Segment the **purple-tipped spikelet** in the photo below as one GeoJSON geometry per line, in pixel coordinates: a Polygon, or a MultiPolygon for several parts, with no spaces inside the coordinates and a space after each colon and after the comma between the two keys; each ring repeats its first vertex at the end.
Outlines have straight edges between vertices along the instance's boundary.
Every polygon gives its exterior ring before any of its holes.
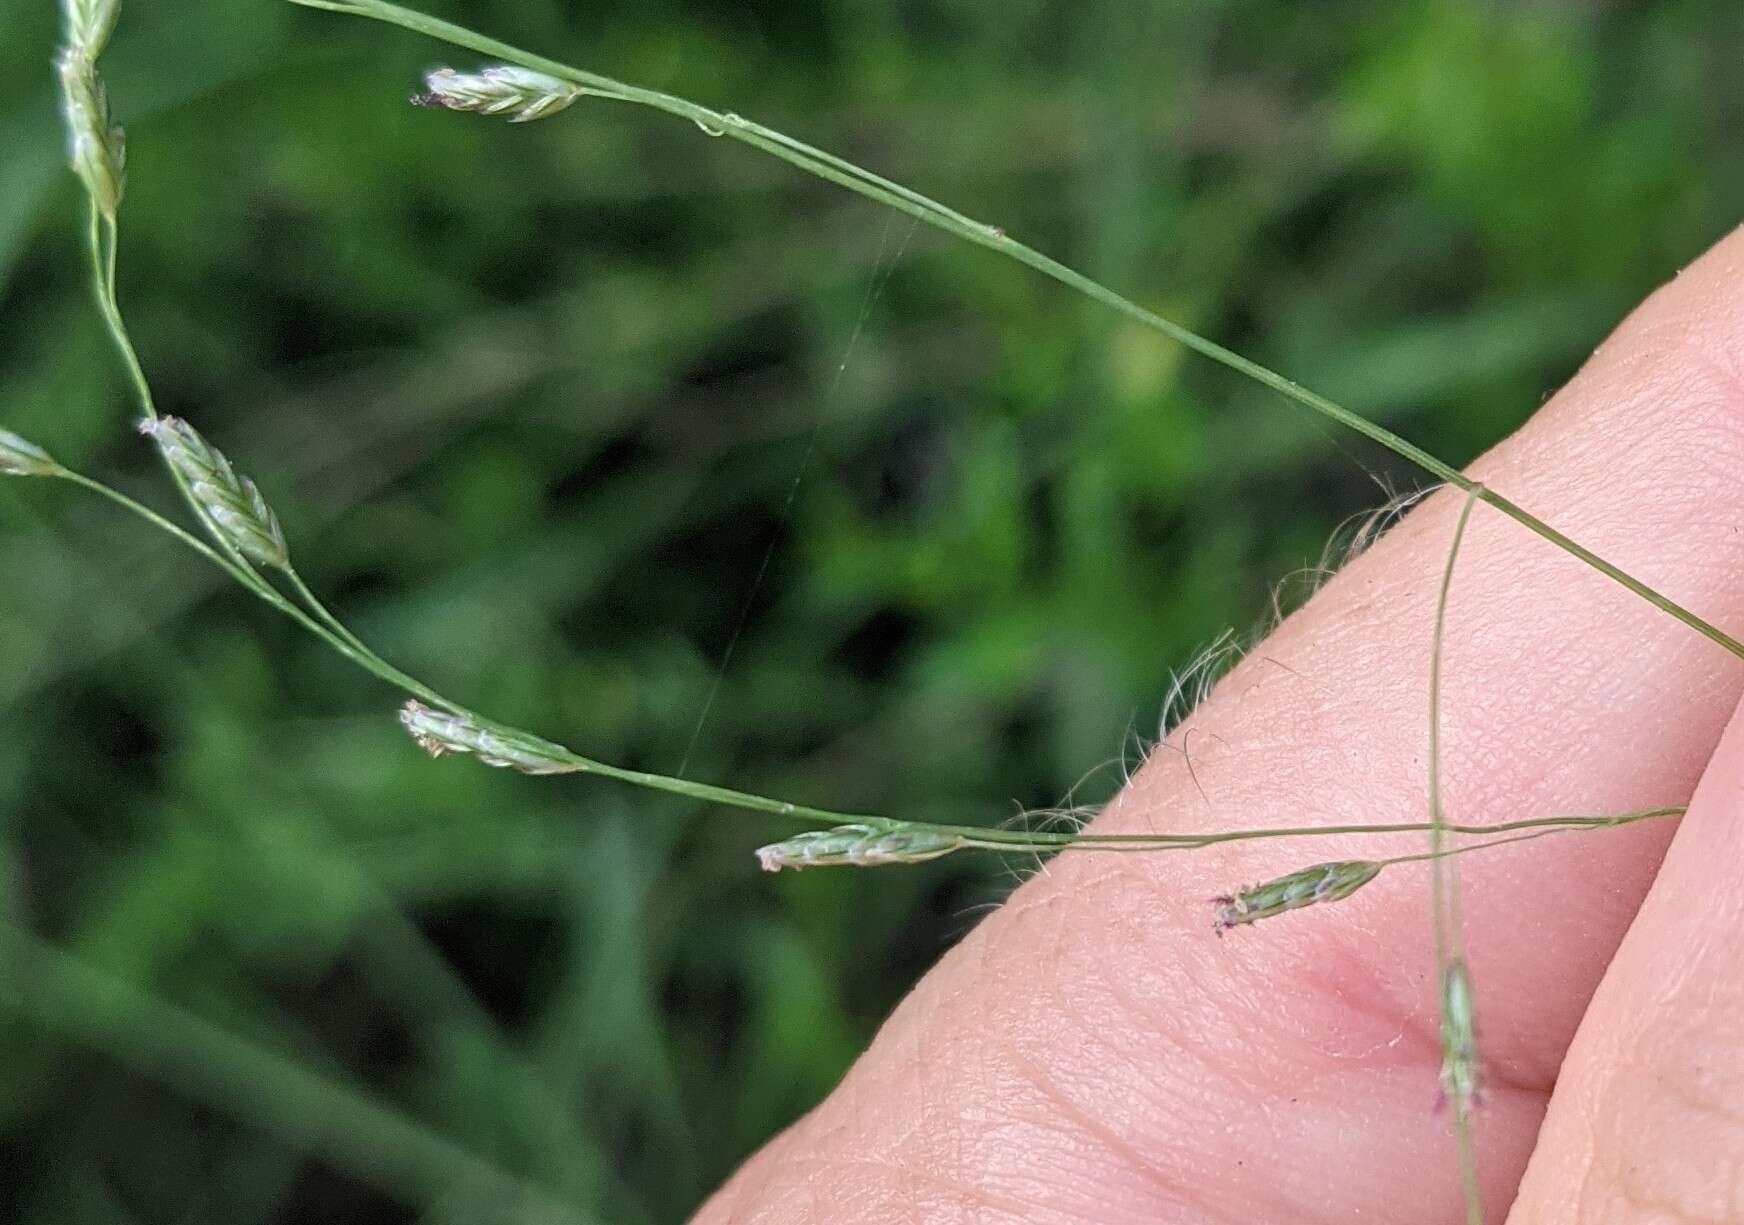
{"type": "Polygon", "coordinates": [[[1215,928],[1219,934],[1235,926],[1252,923],[1298,908],[1345,898],[1371,881],[1380,873],[1384,865],[1373,861],[1338,861],[1315,865],[1261,884],[1244,888],[1212,900],[1216,907],[1215,928]]]}

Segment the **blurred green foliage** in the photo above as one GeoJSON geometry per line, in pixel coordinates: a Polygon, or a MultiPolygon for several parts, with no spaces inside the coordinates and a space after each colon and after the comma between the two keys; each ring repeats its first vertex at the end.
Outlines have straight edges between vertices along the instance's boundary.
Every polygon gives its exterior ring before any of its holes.
{"type": "MultiPolygon", "coordinates": [[[[105,65],[131,154],[120,291],[166,410],[188,415],[261,482],[285,521],[304,572],[382,652],[466,702],[610,760],[839,807],[957,821],[1107,794],[1155,728],[1172,672],[1223,629],[1259,623],[1276,580],[1317,558],[1332,526],[1416,475],[1026,272],[665,118],[599,101],[525,128],[404,106],[422,68],[466,59],[398,31],[254,0],[132,2],[105,65]]],[[[486,1220],[474,1184],[394,1166],[340,1098],[289,1096],[206,1042],[210,1031],[312,1071],[607,1222],[680,1220],[744,1155],[822,1096],[910,982],[1011,883],[1011,866],[955,859],[921,868],[760,878],[750,852],[785,827],[585,781],[527,779],[420,756],[392,720],[396,699],[157,536],[70,488],[17,481],[0,486],[0,895],[8,946],[0,1034],[0,1215],[31,1222],[486,1220]],[[18,959],[26,929],[76,960],[18,959]]],[[[1086,0],[471,0],[440,12],[567,61],[741,111],[918,186],[1462,462],[1521,422],[1633,301],[1736,221],[1744,201],[1744,14],[1726,0],[1328,3],[1086,0]]],[[[167,508],[88,296],[80,218],[51,100],[53,5],[0,0],[0,422],[167,508]]]]}

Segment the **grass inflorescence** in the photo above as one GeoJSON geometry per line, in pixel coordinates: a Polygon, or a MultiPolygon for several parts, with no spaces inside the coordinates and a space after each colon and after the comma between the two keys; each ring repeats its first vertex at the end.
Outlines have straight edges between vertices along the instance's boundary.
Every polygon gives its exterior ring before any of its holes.
{"type": "Polygon", "coordinates": [[[1744,657],[1744,644],[1592,552],[1515,503],[1378,424],[1136,303],[1005,233],[874,172],[737,115],[563,65],[383,0],[291,0],[301,5],[393,23],[499,61],[469,73],[443,67],[429,72],[415,104],[527,122],[553,117],[586,95],[645,106],[688,120],[710,136],[726,136],[1039,272],[1391,451],[1466,494],[1439,594],[1430,682],[1428,821],[1385,824],[1105,835],[1075,829],[1000,829],[843,812],[611,764],[473,711],[388,662],[345,625],[297,574],[284,526],[259,487],[187,421],[160,414],[123,318],[116,288],[116,268],[127,171],[125,136],[111,118],[99,61],[117,22],[119,3],[66,0],[64,46],[58,65],[71,164],[89,203],[89,249],[96,301],[137,397],[141,432],[155,444],[205,540],[102,482],[64,467],[29,440],[0,429],[0,474],[62,479],[97,493],[191,547],[243,588],[406,697],[399,719],[414,741],[433,756],[466,755],[485,765],[532,775],[589,774],[714,805],[795,821],[813,827],[760,848],[756,856],[764,870],[914,864],[966,851],[1032,856],[1062,852],[1163,853],[1248,841],[1427,833],[1429,850],[1421,854],[1321,862],[1217,897],[1212,922],[1218,933],[1351,897],[1395,865],[1429,863],[1442,1014],[1443,1090],[1455,1111],[1472,1220],[1479,1221],[1470,1133],[1478,1087],[1475,991],[1460,939],[1457,863],[1467,853],[1550,835],[1593,831],[1682,813],[1674,806],[1606,816],[1536,817],[1466,826],[1447,821],[1440,795],[1441,650],[1455,559],[1474,509],[1480,503],[1510,518],[1732,653],[1744,657]]]}

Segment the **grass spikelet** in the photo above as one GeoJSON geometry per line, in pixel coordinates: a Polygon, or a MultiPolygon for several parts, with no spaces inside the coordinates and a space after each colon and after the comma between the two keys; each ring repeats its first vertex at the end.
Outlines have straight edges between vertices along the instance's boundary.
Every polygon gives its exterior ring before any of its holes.
{"type": "Polygon", "coordinates": [[[59,476],[65,471],[45,450],[9,431],[0,428],[0,474],[22,476],[59,476]]]}
{"type": "Polygon", "coordinates": [[[1441,991],[1442,1014],[1440,1027],[1443,1049],[1441,1080],[1443,1094],[1460,1117],[1466,1115],[1478,1098],[1481,1087],[1476,1042],[1475,1000],[1468,971],[1462,958],[1448,963],[1442,974],[1441,991]]]}
{"type": "Polygon", "coordinates": [[[471,754],[484,764],[532,775],[546,775],[582,772],[586,767],[564,748],[518,730],[490,726],[474,717],[435,709],[412,699],[401,708],[400,721],[416,742],[434,758],[454,754],[471,754]]]}
{"type": "Polygon", "coordinates": [[[866,867],[925,862],[951,853],[964,846],[964,838],[944,831],[902,826],[883,828],[868,825],[850,824],[826,830],[811,831],[757,850],[759,865],[767,872],[830,866],[866,867]]]}
{"type": "Polygon", "coordinates": [[[1379,861],[1352,860],[1317,864],[1257,885],[1243,888],[1212,900],[1216,906],[1215,928],[1220,935],[1226,930],[1307,906],[1344,899],[1374,879],[1386,865],[1379,861]]]}
{"type": "Polygon", "coordinates": [[[93,62],[98,58],[106,45],[117,21],[121,0],[63,0],[63,15],[69,50],[76,52],[93,62]]]}
{"type": "Polygon", "coordinates": [[[170,467],[185,481],[197,511],[220,542],[253,561],[289,572],[290,564],[287,543],[277,517],[251,480],[236,473],[228,460],[188,423],[172,416],[143,420],[139,430],[156,444],[170,467]]]}
{"type": "Polygon", "coordinates": [[[473,73],[462,73],[447,67],[435,68],[425,75],[426,92],[412,96],[413,105],[472,112],[493,116],[507,115],[512,123],[530,122],[559,113],[589,91],[581,87],[529,69],[505,65],[494,65],[473,73]]]}
{"type": "Polygon", "coordinates": [[[68,47],[58,61],[70,162],[100,213],[113,224],[125,189],[125,138],[123,130],[112,122],[105,87],[95,68],[94,55],[78,47],[68,47]]]}

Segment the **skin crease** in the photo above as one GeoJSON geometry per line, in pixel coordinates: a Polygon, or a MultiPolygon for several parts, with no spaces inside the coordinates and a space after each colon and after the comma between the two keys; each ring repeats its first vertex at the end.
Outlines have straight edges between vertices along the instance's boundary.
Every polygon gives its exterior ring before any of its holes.
{"type": "MultiPolygon", "coordinates": [[[[1426,841],[1345,838],[1242,844],[1186,854],[1061,856],[1021,888],[924,978],[831,1097],[752,1160],[700,1211],[698,1222],[1100,1222],[1464,1222],[1448,1115],[1437,1112],[1437,1003],[1426,868],[1394,868],[1349,900],[1214,936],[1209,896],[1319,861],[1423,850],[1426,841]]],[[[1476,507],[1454,580],[1444,652],[1443,795],[1450,820],[1478,823],[1555,814],[1606,814],[1687,800],[1744,686],[1740,661],[1483,505],[1476,507]]],[[[1350,566],[1243,660],[1169,742],[1190,747],[1197,787],[1178,752],[1156,752],[1094,829],[1105,832],[1425,820],[1427,680],[1435,595],[1463,494],[1442,490],[1350,566]]],[[[1473,474],[1715,624],[1744,631],[1744,230],[1737,231],[1645,303],[1526,427],[1473,466],[1473,474]]],[[[1487,1221],[1502,1220],[1532,1152],[1560,1064],[1606,967],[1654,879],[1674,824],[1558,837],[1464,858],[1462,896],[1488,1093],[1477,1124],[1487,1221]]],[[[1560,1104],[1516,1222],[1742,1220],[1736,1179],[1729,1214],[1686,1212],[1677,1179],[1699,1179],[1701,1165],[1657,1168],[1626,1123],[1588,1114],[1593,1105],[1658,1120],[1670,1145],[1681,1098],[1660,1100],[1646,1074],[1619,1089],[1604,1071],[1613,1050],[1649,1070],[1654,1048],[1638,1031],[1595,1020],[1578,1049],[1584,1106],[1560,1104]],[[1624,1171],[1658,1216],[1571,1204],[1565,1179],[1621,1180],[1624,1171]]],[[[1687,895],[1664,925],[1688,945],[1687,895]]],[[[1716,997],[1689,977],[1647,989],[1716,997]]],[[[1721,859],[1692,865],[1697,874],[1739,862],[1733,834],[1721,859]]],[[[1626,972],[1672,974],[1647,951],[1626,972]]],[[[1721,1083],[1685,1069],[1690,1093],[1721,1083]]],[[[1733,1024],[1730,1067],[1744,1041],[1733,1024]]]]}

